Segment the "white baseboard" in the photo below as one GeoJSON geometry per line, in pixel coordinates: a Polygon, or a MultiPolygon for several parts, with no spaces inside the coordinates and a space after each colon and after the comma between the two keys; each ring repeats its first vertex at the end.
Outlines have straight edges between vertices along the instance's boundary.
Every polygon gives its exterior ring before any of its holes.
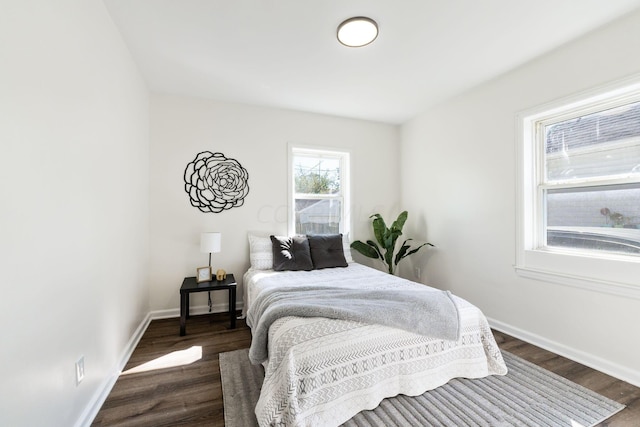
{"type": "Polygon", "coordinates": [[[97,415],[116,382],[121,372],[132,354],[147,328],[151,320],[150,313],[147,314],[138,326],[127,343],[120,357],[112,369],[110,374],[105,378],[76,423],[74,427],[89,427],[97,415]]]}
{"type": "Polygon", "coordinates": [[[592,368],[626,382],[640,388],[640,372],[625,367],[612,362],[554,341],[549,340],[543,337],[494,319],[488,318],[490,326],[495,329],[547,350],[592,368]]]}
{"type": "MultiPolygon", "coordinates": [[[[108,396],[125,366],[142,337],[147,328],[152,320],[180,317],[180,309],[169,309],[167,310],[158,310],[148,312],[136,329],[125,347],[120,357],[112,369],[109,375],[105,378],[74,426],[77,427],[89,427],[92,423],[108,396]]],[[[195,306],[190,308],[190,315],[197,315],[209,313],[209,308],[207,304],[202,306],[195,306]]],[[[212,304],[212,313],[221,313],[228,312],[228,303],[212,304]]],[[[236,310],[242,310],[244,304],[240,303],[236,306],[236,310]]],[[[180,331],[176,329],[176,335],[180,331]]]]}

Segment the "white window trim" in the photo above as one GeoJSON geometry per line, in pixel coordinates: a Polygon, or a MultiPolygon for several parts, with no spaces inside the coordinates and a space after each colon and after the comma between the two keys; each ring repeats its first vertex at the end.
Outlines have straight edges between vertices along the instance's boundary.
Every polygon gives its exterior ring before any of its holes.
{"type": "MultiPolygon", "coordinates": [[[[347,236],[352,228],[351,207],[353,203],[351,196],[351,175],[352,171],[351,162],[351,150],[341,149],[333,147],[306,145],[288,142],[288,201],[287,218],[289,235],[295,235],[295,205],[293,201],[295,185],[295,178],[293,172],[293,160],[295,151],[310,153],[327,154],[334,154],[346,157],[345,165],[342,165],[341,190],[342,194],[339,198],[343,199],[341,216],[342,217],[340,233],[347,236]]],[[[331,195],[318,196],[319,199],[324,199],[331,198],[331,195]]]]}
{"type": "Polygon", "coordinates": [[[536,157],[536,164],[541,165],[540,152],[536,150],[534,123],[545,117],[573,108],[579,108],[600,100],[607,100],[613,98],[627,98],[630,91],[640,91],[640,75],[635,75],[630,77],[520,112],[516,118],[516,258],[515,270],[522,277],[626,297],[640,299],[640,258],[613,254],[594,254],[562,248],[537,248],[537,243],[541,237],[535,233],[541,228],[534,226],[543,220],[543,214],[536,202],[537,178],[542,171],[534,166],[529,159],[536,157]]]}

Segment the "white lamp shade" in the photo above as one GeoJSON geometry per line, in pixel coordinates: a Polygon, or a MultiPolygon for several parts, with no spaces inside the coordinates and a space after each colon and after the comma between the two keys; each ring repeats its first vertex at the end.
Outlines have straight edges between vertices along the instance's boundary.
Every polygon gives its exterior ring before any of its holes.
{"type": "Polygon", "coordinates": [[[221,233],[217,232],[209,232],[201,234],[200,247],[201,252],[208,253],[217,253],[221,252],[221,233]]]}

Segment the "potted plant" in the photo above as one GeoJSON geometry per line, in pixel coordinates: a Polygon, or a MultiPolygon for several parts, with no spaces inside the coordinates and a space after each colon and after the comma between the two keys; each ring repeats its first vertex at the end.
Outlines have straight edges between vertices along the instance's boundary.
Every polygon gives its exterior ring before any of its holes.
{"type": "Polygon", "coordinates": [[[358,240],[354,241],[350,246],[363,255],[370,258],[382,260],[387,266],[389,274],[394,274],[395,268],[402,259],[417,252],[426,245],[435,246],[430,243],[425,243],[413,249],[408,242],[414,239],[406,239],[400,247],[397,253],[395,252],[397,240],[402,234],[402,230],[408,216],[408,211],[403,211],[393,223],[389,229],[380,214],[371,215],[370,218],[374,218],[372,224],[374,235],[377,241],[368,240],[364,243],[358,240]]]}

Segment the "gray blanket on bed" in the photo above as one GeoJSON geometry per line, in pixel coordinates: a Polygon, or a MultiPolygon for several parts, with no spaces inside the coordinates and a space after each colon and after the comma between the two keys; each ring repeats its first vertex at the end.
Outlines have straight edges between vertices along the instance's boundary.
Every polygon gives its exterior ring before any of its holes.
{"type": "Polygon", "coordinates": [[[266,290],[258,296],[247,312],[247,321],[252,327],[252,341],[249,353],[250,361],[255,364],[263,363],[268,358],[268,333],[270,325],[280,318],[288,316],[309,317],[320,317],[384,325],[435,338],[447,340],[457,340],[460,334],[458,310],[450,292],[430,289],[383,290],[369,289],[338,289],[334,287],[302,286],[266,290]]]}

